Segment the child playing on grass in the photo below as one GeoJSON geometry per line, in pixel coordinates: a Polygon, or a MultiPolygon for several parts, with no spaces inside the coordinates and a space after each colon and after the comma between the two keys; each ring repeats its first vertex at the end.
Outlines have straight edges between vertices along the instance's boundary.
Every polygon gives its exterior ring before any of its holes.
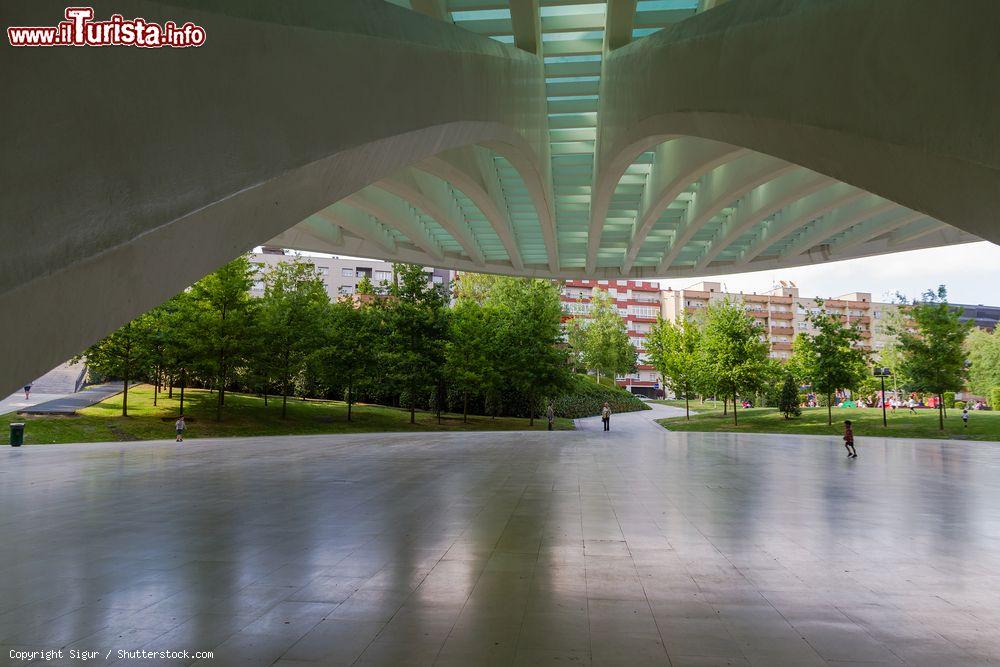
{"type": "Polygon", "coordinates": [[[963,422],[965,428],[967,428],[969,420],[969,412],[967,408],[963,408],[962,414],[962,418],[963,422]]]}
{"type": "Polygon", "coordinates": [[[845,442],[845,447],[848,451],[847,458],[857,458],[858,456],[855,449],[852,422],[849,420],[845,420],[845,432],[843,438],[845,442]]]}
{"type": "Polygon", "coordinates": [[[175,423],[176,435],[176,442],[183,442],[183,439],[185,427],[185,420],[182,414],[175,423]]]}

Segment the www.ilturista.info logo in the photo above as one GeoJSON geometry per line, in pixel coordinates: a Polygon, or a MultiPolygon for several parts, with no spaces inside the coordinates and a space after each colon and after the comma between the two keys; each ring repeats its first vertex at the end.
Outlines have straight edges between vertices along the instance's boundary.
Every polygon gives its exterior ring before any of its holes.
{"type": "Polygon", "coordinates": [[[114,14],[106,21],[94,21],[94,11],[92,7],[68,7],[65,11],[65,21],[61,21],[55,26],[46,27],[24,26],[6,28],[10,45],[17,47],[90,46],[133,46],[143,48],[176,48],[197,47],[203,45],[206,39],[205,29],[188,21],[179,27],[174,21],[166,21],[163,25],[140,18],[126,20],[122,15],[114,14]]]}

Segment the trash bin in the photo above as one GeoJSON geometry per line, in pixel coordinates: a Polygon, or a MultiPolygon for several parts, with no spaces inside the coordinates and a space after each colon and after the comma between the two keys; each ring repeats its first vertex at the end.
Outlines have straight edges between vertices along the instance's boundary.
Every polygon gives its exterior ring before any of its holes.
{"type": "Polygon", "coordinates": [[[17,448],[23,444],[24,436],[24,423],[10,423],[10,445],[17,448]]]}

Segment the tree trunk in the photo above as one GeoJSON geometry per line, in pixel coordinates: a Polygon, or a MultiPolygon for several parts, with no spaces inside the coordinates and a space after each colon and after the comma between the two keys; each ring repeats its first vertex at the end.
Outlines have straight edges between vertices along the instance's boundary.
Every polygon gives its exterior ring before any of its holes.
{"type": "Polygon", "coordinates": [[[347,421],[350,422],[352,418],[353,389],[353,383],[349,381],[347,388],[347,421]]]}
{"type": "Polygon", "coordinates": [[[944,431],[944,411],[943,396],[940,394],[938,394],[939,410],[939,430],[944,431]]]}
{"type": "Polygon", "coordinates": [[[463,392],[463,423],[468,423],[468,391],[463,392]]]}
{"type": "Polygon", "coordinates": [[[410,408],[410,423],[415,425],[415,398],[416,394],[415,390],[411,387],[409,392],[411,405],[410,408]]]}
{"type": "Polygon", "coordinates": [[[173,394],[174,376],[172,373],[168,375],[168,399],[173,399],[173,394]]]}
{"type": "Polygon", "coordinates": [[[733,412],[734,422],[734,426],[738,426],[737,405],[737,397],[736,392],[734,389],[733,412]]]}
{"type": "Polygon", "coordinates": [[[828,426],[832,426],[832,393],[827,393],[828,413],[828,426]]]}
{"type": "Polygon", "coordinates": [[[268,383],[266,380],[263,384],[263,394],[264,404],[266,408],[268,405],[268,383]]]}
{"type": "Polygon", "coordinates": [[[689,396],[687,391],[685,391],[685,404],[686,416],[686,420],[690,421],[689,400],[689,396]]]}
{"type": "Polygon", "coordinates": [[[534,418],[534,411],[533,394],[529,394],[529,426],[533,426],[534,418]]]}
{"type": "Polygon", "coordinates": [[[725,395],[723,398],[724,410],[724,416],[728,416],[728,399],[725,395]]]}
{"type": "Polygon", "coordinates": [[[128,416],[127,413],[128,393],[129,383],[129,372],[127,368],[124,374],[123,404],[122,409],[122,416],[124,417],[128,416]]]}
{"type": "Polygon", "coordinates": [[[158,403],[158,396],[160,377],[160,373],[158,368],[154,378],[154,407],[156,407],[158,403]]]}

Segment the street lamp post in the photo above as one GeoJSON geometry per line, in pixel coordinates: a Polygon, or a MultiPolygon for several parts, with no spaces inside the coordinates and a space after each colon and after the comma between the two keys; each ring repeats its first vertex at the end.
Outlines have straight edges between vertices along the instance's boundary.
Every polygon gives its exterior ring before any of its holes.
{"type": "Polygon", "coordinates": [[[881,397],[883,417],[883,426],[887,427],[886,403],[885,390],[885,378],[892,375],[889,367],[875,367],[873,371],[874,376],[879,377],[881,381],[881,397]]]}

